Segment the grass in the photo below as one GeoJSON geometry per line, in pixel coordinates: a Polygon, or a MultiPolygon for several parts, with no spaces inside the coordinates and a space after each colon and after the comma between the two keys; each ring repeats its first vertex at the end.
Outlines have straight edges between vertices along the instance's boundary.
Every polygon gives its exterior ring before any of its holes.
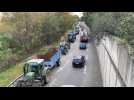
{"type": "Polygon", "coordinates": [[[118,37],[114,36],[114,40],[115,39],[117,43],[121,44],[125,44],[123,45],[127,44],[127,41],[124,39],[122,39],[118,37]]]}
{"type": "Polygon", "coordinates": [[[12,26],[5,23],[0,22],[0,32],[5,32],[3,33],[8,32],[9,32],[13,30],[13,27],[10,27],[12,26]]]}
{"type": "Polygon", "coordinates": [[[23,63],[19,63],[21,64],[17,64],[17,65],[10,68],[5,71],[0,73],[0,87],[6,87],[9,83],[10,85],[10,82],[17,78],[20,74],[22,74],[23,63]]]}
{"type": "Polygon", "coordinates": [[[130,56],[134,56],[134,49],[133,45],[129,44],[126,40],[118,37],[114,37],[114,38],[118,44],[126,45],[128,49],[128,52],[130,56]]]}

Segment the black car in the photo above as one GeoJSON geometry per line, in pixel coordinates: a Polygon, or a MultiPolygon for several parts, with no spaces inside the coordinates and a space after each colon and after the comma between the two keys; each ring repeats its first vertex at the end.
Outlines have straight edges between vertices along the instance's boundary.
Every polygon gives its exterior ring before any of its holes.
{"type": "Polygon", "coordinates": [[[85,56],[76,56],[73,58],[72,65],[74,67],[84,67],[85,63],[85,56]]]}

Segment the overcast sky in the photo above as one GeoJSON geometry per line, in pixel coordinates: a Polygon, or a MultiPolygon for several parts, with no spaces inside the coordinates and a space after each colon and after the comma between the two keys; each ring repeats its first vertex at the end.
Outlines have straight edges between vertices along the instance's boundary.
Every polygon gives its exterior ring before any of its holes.
{"type": "Polygon", "coordinates": [[[83,12],[71,12],[73,16],[74,15],[79,15],[77,16],[81,17],[83,16],[83,12]]]}
{"type": "MultiPolygon", "coordinates": [[[[72,15],[79,15],[77,16],[82,17],[83,16],[83,12],[71,12],[72,15]]],[[[0,11],[0,18],[1,20],[2,13],[0,11]]]]}

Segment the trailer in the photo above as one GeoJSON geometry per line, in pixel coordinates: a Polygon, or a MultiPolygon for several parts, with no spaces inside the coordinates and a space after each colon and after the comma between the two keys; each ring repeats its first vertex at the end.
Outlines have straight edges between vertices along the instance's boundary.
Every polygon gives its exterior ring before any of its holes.
{"type": "Polygon", "coordinates": [[[70,45],[65,42],[61,42],[63,43],[60,43],[60,48],[59,46],[61,53],[61,54],[66,55],[67,54],[70,47],[70,45]]]}
{"type": "Polygon", "coordinates": [[[68,32],[68,42],[74,43],[76,39],[76,34],[74,32],[70,32],[69,34],[68,32]]]}
{"type": "Polygon", "coordinates": [[[44,55],[37,55],[33,58],[40,59],[44,59],[44,61],[43,66],[48,67],[46,68],[51,69],[57,66],[60,66],[60,60],[61,56],[60,49],[58,48],[51,48],[47,51],[49,52],[44,55]]]}
{"type": "Polygon", "coordinates": [[[58,49],[54,49],[54,48],[49,51],[52,52],[52,56],[50,53],[50,58],[49,56],[46,60],[45,58],[44,66],[48,68],[49,69],[51,69],[57,66],[57,67],[61,65],[60,64],[61,53],[59,47],[58,49]]]}

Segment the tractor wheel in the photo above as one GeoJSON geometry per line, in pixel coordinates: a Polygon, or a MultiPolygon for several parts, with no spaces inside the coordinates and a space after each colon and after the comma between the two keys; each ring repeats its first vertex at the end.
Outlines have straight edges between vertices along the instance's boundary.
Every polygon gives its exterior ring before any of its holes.
{"type": "Polygon", "coordinates": [[[60,60],[55,63],[57,63],[57,67],[59,67],[61,62],[60,61],[60,60]]]}
{"type": "Polygon", "coordinates": [[[16,88],[17,87],[22,87],[22,86],[21,82],[17,82],[16,88]]]}
{"type": "Polygon", "coordinates": [[[18,81],[16,87],[24,87],[24,82],[20,81],[18,81]]]}
{"type": "Polygon", "coordinates": [[[41,86],[45,86],[43,85],[47,84],[47,80],[46,76],[42,76],[41,85],[41,86]]]}
{"type": "Polygon", "coordinates": [[[66,55],[66,51],[65,50],[63,54],[66,55]]]}

